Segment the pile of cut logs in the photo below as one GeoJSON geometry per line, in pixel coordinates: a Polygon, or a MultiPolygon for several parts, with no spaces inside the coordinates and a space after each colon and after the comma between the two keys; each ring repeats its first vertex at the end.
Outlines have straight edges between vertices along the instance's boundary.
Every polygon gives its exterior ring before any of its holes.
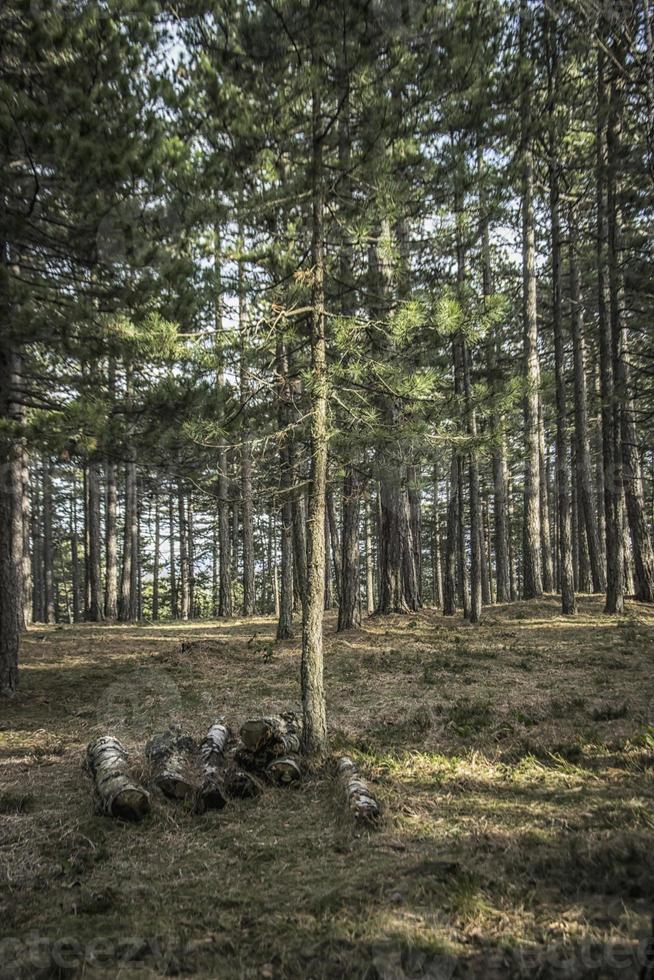
{"type": "MultiPolygon", "coordinates": [[[[189,732],[175,723],[153,737],[145,744],[145,755],[153,783],[168,799],[190,801],[196,813],[222,809],[230,798],[258,797],[266,781],[279,787],[297,785],[302,779],[300,752],[301,728],[297,716],[290,711],[276,716],[251,719],[242,724],[236,740],[222,718],[216,720],[199,743],[189,732]]],[[[131,774],[128,752],[118,738],[105,734],[87,745],[84,766],[92,780],[97,812],[135,822],[141,819],[150,811],[150,794],[131,774]]],[[[353,761],[345,756],[336,762],[336,772],[349,811],[358,822],[375,825],[380,817],[380,808],[368,784],[359,774],[353,761]]]]}

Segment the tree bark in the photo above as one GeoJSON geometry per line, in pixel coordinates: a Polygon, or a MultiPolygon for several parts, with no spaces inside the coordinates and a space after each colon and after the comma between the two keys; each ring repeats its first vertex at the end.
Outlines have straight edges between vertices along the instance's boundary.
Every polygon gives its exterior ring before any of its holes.
{"type": "Polygon", "coordinates": [[[523,549],[523,594],[525,598],[539,597],[543,591],[541,564],[541,543],[539,437],[539,395],[540,375],[537,346],[538,342],[535,257],[533,152],[532,147],[532,70],[528,55],[530,23],[527,2],[521,0],[520,15],[520,54],[522,62],[527,65],[527,77],[522,81],[520,106],[521,138],[522,256],[524,361],[524,370],[527,388],[524,408],[525,450],[523,549]]]}
{"type": "Polygon", "coordinates": [[[359,526],[360,488],[358,475],[354,466],[350,465],[346,469],[343,484],[343,516],[341,568],[341,591],[339,603],[338,631],[357,628],[361,625],[361,609],[359,591],[359,526]]]}
{"type": "MultiPolygon", "coordinates": [[[[241,482],[242,519],[243,599],[242,612],[245,617],[253,616],[255,609],[255,569],[252,488],[252,452],[246,407],[244,407],[246,421],[242,428],[241,465],[241,482]]],[[[239,374],[241,405],[246,406],[249,389],[247,362],[247,315],[245,273],[244,262],[241,258],[238,263],[239,329],[240,356],[239,361],[239,374]]]]}
{"type": "Polygon", "coordinates": [[[167,730],[152,737],[145,745],[145,756],[153,770],[153,782],[169,799],[193,799],[197,797],[199,789],[193,766],[196,744],[190,734],[176,725],[171,725],[167,730]]]}
{"type": "Polygon", "coordinates": [[[353,761],[348,757],[341,757],[337,763],[337,774],[343,790],[349,811],[357,822],[374,825],[378,822],[381,816],[381,809],[368,783],[360,775],[353,761]]]}
{"type": "Polygon", "coordinates": [[[458,463],[457,454],[454,450],[452,455],[447,515],[444,572],[443,581],[443,615],[450,616],[456,614],[456,596],[457,592],[456,583],[458,512],[458,463]]]}
{"type": "Polygon", "coordinates": [[[549,89],[550,105],[549,135],[550,139],[549,186],[551,229],[552,273],[552,316],[555,357],[556,416],[556,476],[559,536],[559,561],[562,614],[573,615],[576,611],[572,549],[573,545],[570,494],[570,480],[567,429],[567,406],[563,325],[561,255],[560,190],[560,166],[557,150],[558,134],[554,118],[554,101],[557,95],[558,67],[558,40],[556,23],[552,15],[548,14],[550,57],[549,89]]]}
{"type": "Polygon", "coordinates": [[[177,588],[175,564],[175,537],[174,500],[173,493],[169,492],[169,552],[170,574],[170,600],[171,616],[174,620],[178,618],[178,607],[177,588]]]}
{"type": "Polygon", "coordinates": [[[290,639],[293,635],[293,581],[294,577],[292,484],[293,478],[289,447],[290,434],[289,430],[290,422],[289,407],[288,364],[283,336],[279,328],[276,343],[276,362],[278,397],[278,423],[282,436],[279,445],[280,483],[281,500],[280,517],[281,558],[281,582],[277,630],[277,640],[290,639]]]}
{"type": "MultiPolygon", "coordinates": [[[[312,93],[312,160],[311,164],[312,236],[312,306],[310,335],[311,347],[311,459],[308,536],[307,586],[303,612],[301,680],[303,713],[303,747],[306,755],[320,757],[326,753],[328,744],[323,675],[323,636],[325,559],[324,540],[324,523],[328,444],[327,421],[327,376],[324,301],[324,273],[323,214],[324,208],[322,115],[318,81],[314,74],[312,93]]],[[[318,68],[315,47],[312,52],[313,72],[318,68]]]]}
{"type": "Polygon", "coordinates": [[[128,622],[136,620],[138,616],[138,522],[137,479],[136,463],[130,459],[125,466],[125,492],[123,554],[121,574],[119,612],[119,619],[123,622],[128,622]]]}
{"type": "Polygon", "coordinates": [[[56,612],[54,576],[53,537],[53,516],[52,483],[50,460],[44,455],[42,464],[43,480],[43,563],[45,614],[45,622],[53,625],[56,621],[56,612]]]}
{"type": "Polygon", "coordinates": [[[602,46],[597,47],[597,89],[598,119],[596,145],[597,237],[597,266],[600,363],[600,384],[602,412],[602,443],[604,470],[604,495],[607,577],[605,613],[621,615],[624,611],[624,555],[622,529],[622,469],[619,448],[619,427],[616,423],[614,405],[614,379],[612,325],[610,316],[609,281],[609,254],[607,148],[608,103],[605,76],[605,55],[602,46]]]}
{"type": "Polygon", "coordinates": [[[115,463],[107,462],[105,466],[106,480],[105,560],[105,588],[104,607],[105,617],[109,620],[116,620],[118,611],[118,574],[117,521],[117,468],[115,463]]]}
{"type": "Polygon", "coordinates": [[[150,811],[150,800],[148,792],[131,778],[128,766],[128,753],[120,741],[113,736],[102,736],[89,744],[86,753],[86,766],[94,784],[94,791],[98,808],[101,812],[113,817],[135,821],[142,819],[150,811]]]}
{"type": "Polygon", "coordinates": [[[179,528],[180,576],[180,618],[186,622],[189,618],[190,597],[189,592],[189,563],[188,540],[188,525],[185,498],[181,483],[178,488],[178,516],[179,528]]]}
{"type": "Polygon", "coordinates": [[[152,619],[156,622],[159,618],[159,587],[160,565],[161,532],[160,521],[159,498],[158,492],[155,490],[153,497],[153,501],[155,525],[153,565],[152,604],[152,619]]]}
{"type": "Polygon", "coordinates": [[[88,621],[97,622],[104,620],[101,580],[101,534],[100,511],[100,463],[94,460],[88,465],[88,494],[89,498],[88,513],[89,569],[90,603],[87,613],[88,621]]]}
{"type": "MultiPolygon", "coordinates": [[[[19,635],[21,628],[21,603],[22,547],[20,557],[13,552],[14,528],[22,517],[17,505],[22,496],[22,465],[19,443],[14,433],[8,427],[0,432],[0,447],[5,464],[1,467],[0,504],[0,697],[14,697],[18,686],[19,635]]],[[[0,348],[0,417],[7,419],[16,418],[15,394],[21,379],[20,358],[4,338],[0,348]]],[[[5,258],[3,246],[0,262],[4,264],[5,258]]]]}
{"type": "Polygon", "coordinates": [[[569,255],[571,324],[573,347],[574,373],[574,384],[576,487],[580,520],[580,533],[586,537],[592,580],[593,592],[603,592],[606,587],[606,571],[603,551],[595,508],[593,470],[591,457],[588,415],[588,400],[586,378],[586,359],[582,300],[576,246],[578,234],[574,217],[571,210],[569,226],[569,255]]]}

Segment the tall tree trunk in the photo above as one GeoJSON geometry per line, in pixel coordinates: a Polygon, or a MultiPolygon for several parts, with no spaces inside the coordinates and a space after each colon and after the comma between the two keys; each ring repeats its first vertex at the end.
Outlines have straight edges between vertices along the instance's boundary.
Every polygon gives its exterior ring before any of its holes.
{"type": "Polygon", "coordinates": [[[539,396],[540,374],[538,358],[538,338],[536,292],[533,154],[532,145],[532,71],[528,56],[530,19],[526,0],[521,0],[520,15],[520,61],[527,66],[527,77],[522,81],[520,106],[522,171],[521,180],[522,214],[522,268],[523,292],[524,370],[527,388],[524,407],[525,447],[523,550],[523,594],[525,598],[539,597],[543,591],[541,564],[540,472],[539,453],[539,396]]]}
{"type": "Polygon", "coordinates": [[[180,572],[180,616],[183,621],[187,621],[189,617],[190,598],[189,591],[189,562],[188,539],[188,525],[186,504],[182,484],[178,488],[178,512],[179,534],[180,572]]]}
{"type": "Polygon", "coordinates": [[[415,608],[422,606],[422,526],[421,503],[421,478],[419,466],[413,465],[408,468],[407,479],[408,486],[407,490],[410,522],[412,571],[415,577],[415,608]]]}
{"type": "Polygon", "coordinates": [[[106,482],[105,531],[105,584],[104,611],[107,619],[112,620],[117,619],[118,605],[118,559],[117,536],[117,468],[115,463],[107,462],[105,466],[106,482]]]}
{"type": "Polygon", "coordinates": [[[70,536],[71,558],[72,600],[72,606],[73,622],[78,623],[81,618],[81,592],[79,550],[79,542],[77,512],[77,483],[74,471],[73,473],[72,490],[70,501],[70,536]]]}
{"type": "Polygon", "coordinates": [[[454,615],[456,611],[456,600],[457,588],[456,584],[458,512],[459,500],[458,485],[459,479],[457,454],[454,450],[452,455],[447,516],[445,554],[443,582],[443,615],[454,615]]]}
{"type": "Polygon", "coordinates": [[[341,580],[342,574],[342,563],[341,544],[339,538],[339,531],[336,517],[333,492],[328,485],[326,493],[327,528],[328,532],[326,539],[326,563],[329,564],[329,555],[331,554],[336,592],[336,600],[340,605],[342,586],[341,580]]]}
{"type": "MultiPolygon", "coordinates": [[[[323,227],[324,195],[322,161],[323,148],[322,117],[318,81],[314,75],[312,95],[312,261],[311,367],[311,459],[308,536],[307,585],[303,613],[301,680],[303,711],[303,747],[306,754],[315,757],[323,756],[327,750],[327,734],[326,711],[323,681],[323,635],[325,558],[324,541],[324,523],[328,444],[327,421],[327,376],[324,305],[324,260],[323,227]]],[[[312,52],[313,71],[318,69],[315,48],[312,52]]]]}
{"type": "Polygon", "coordinates": [[[471,623],[477,623],[481,620],[482,597],[482,534],[481,507],[476,443],[477,435],[476,416],[472,400],[472,390],[470,378],[469,353],[466,342],[462,338],[461,345],[461,357],[467,432],[471,443],[469,454],[470,532],[471,538],[471,592],[469,618],[471,623]]]}
{"type": "Polygon", "coordinates": [[[368,616],[373,615],[376,607],[376,603],[374,583],[374,566],[372,548],[372,524],[371,509],[370,490],[368,490],[365,499],[365,522],[366,544],[366,607],[368,616]]]}
{"type": "Polygon", "coordinates": [[[188,591],[189,595],[188,604],[189,619],[194,618],[196,614],[195,573],[195,535],[194,512],[193,496],[190,490],[186,499],[187,527],[188,553],[188,591]]]}
{"type": "Polygon", "coordinates": [[[21,529],[22,533],[21,564],[22,610],[22,625],[25,627],[32,622],[33,588],[31,549],[31,493],[29,456],[25,446],[21,446],[21,529]]]}
{"type": "Polygon", "coordinates": [[[538,427],[539,455],[539,489],[540,523],[542,566],[542,583],[544,592],[551,592],[555,591],[552,539],[550,520],[550,497],[552,496],[550,484],[550,470],[549,445],[546,452],[545,425],[542,400],[539,396],[538,427]]]}
{"type": "Polygon", "coordinates": [[[239,367],[240,396],[244,411],[245,422],[242,429],[241,464],[242,541],[243,577],[243,601],[242,612],[245,617],[253,616],[255,609],[255,570],[252,491],[252,453],[246,404],[249,394],[247,335],[248,324],[246,298],[245,268],[243,259],[239,259],[238,266],[239,326],[239,344],[240,348],[239,367]]]}
{"type": "Polygon", "coordinates": [[[549,183],[551,226],[552,264],[552,314],[555,356],[556,416],[556,478],[559,526],[559,562],[561,581],[562,614],[571,615],[576,612],[572,555],[572,530],[570,496],[570,481],[567,430],[567,408],[562,302],[560,203],[560,166],[556,151],[558,134],[554,122],[554,99],[557,93],[558,63],[558,41],[555,21],[550,15],[549,32],[551,65],[550,84],[550,150],[549,183]]]}
{"type": "Polygon", "coordinates": [[[433,502],[432,525],[432,593],[434,605],[440,609],[443,605],[443,585],[441,567],[440,528],[439,505],[439,489],[440,481],[438,465],[436,462],[433,468],[433,502]]]}
{"type": "Polygon", "coordinates": [[[50,460],[44,455],[42,464],[43,480],[43,563],[45,614],[45,622],[53,625],[56,621],[56,610],[54,576],[53,536],[53,510],[51,469],[50,460]]]}
{"type": "MultiPolygon", "coordinates": [[[[230,522],[229,479],[227,447],[221,439],[217,455],[218,476],[217,481],[218,509],[219,573],[218,617],[231,617],[233,610],[232,599],[230,522]]],[[[216,352],[218,367],[216,380],[218,388],[221,392],[224,385],[223,353],[222,349],[223,317],[223,303],[219,229],[216,226],[215,233],[214,260],[216,352]]]]}
{"type": "MultiPolygon", "coordinates": [[[[23,494],[21,449],[19,440],[7,425],[0,434],[0,446],[2,457],[6,462],[1,471],[0,500],[0,697],[14,697],[18,684],[19,636],[22,624],[21,594],[22,560],[22,545],[18,556],[12,548],[19,523],[22,531],[22,509],[17,506],[23,494]]],[[[0,416],[3,420],[16,419],[21,414],[15,401],[16,392],[21,382],[21,364],[19,356],[4,338],[0,348],[0,416]]],[[[0,255],[0,263],[4,264],[5,257],[4,243],[0,255]]],[[[2,303],[4,316],[5,298],[3,294],[2,303]]],[[[4,278],[4,268],[0,273],[4,278]]]]}
{"type": "Polygon", "coordinates": [[[159,496],[156,489],[153,495],[154,516],[155,522],[154,544],[153,565],[152,602],[152,618],[154,622],[158,621],[160,613],[159,610],[159,588],[160,566],[161,532],[159,501],[159,496]]]}
{"type": "Polygon", "coordinates": [[[138,512],[137,489],[137,474],[136,463],[130,459],[125,466],[125,496],[124,519],[123,552],[120,587],[119,616],[120,621],[127,622],[134,621],[138,615],[138,512]]]}
{"type": "Polygon", "coordinates": [[[343,484],[343,518],[340,580],[341,584],[339,606],[338,631],[360,627],[361,621],[361,610],[359,592],[359,525],[360,491],[359,479],[356,469],[351,465],[346,468],[343,484]]]}
{"type": "Polygon", "coordinates": [[[290,452],[290,422],[289,405],[290,393],[288,379],[288,363],[283,336],[279,328],[276,343],[276,362],[278,397],[278,422],[282,437],[279,446],[281,505],[280,512],[281,566],[281,582],[277,631],[277,640],[284,640],[293,637],[293,596],[294,565],[293,542],[293,510],[292,495],[293,475],[290,452]]]}
{"type": "Polygon", "coordinates": [[[619,427],[616,423],[614,405],[614,386],[613,347],[609,292],[609,250],[607,138],[608,105],[605,76],[605,55],[602,45],[597,47],[597,99],[598,107],[596,183],[597,187],[597,264],[600,365],[600,383],[602,414],[602,442],[604,469],[604,496],[607,574],[607,586],[605,611],[610,614],[622,614],[624,610],[624,555],[622,529],[622,468],[619,447],[619,427]]]}
{"type": "Polygon", "coordinates": [[[654,602],[654,554],[645,512],[641,468],[631,386],[630,349],[623,267],[623,195],[621,181],[624,153],[622,132],[625,94],[625,53],[623,39],[617,38],[613,48],[612,73],[607,141],[609,286],[611,330],[613,339],[614,393],[618,417],[615,423],[619,445],[616,450],[620,455],[633,562],[635,598],[640,601],[654,602]]]}
{"type": "Polygon", "coordinates": [[[169,577],[170,581],[170,608],[171,616],[174,620],[178,618],[178,610],[177,587],[175,563],[175,516],[174,495],[170,491],[168,503],[169,529],[169,559],[170,573],[169,577]]]}
{"type": "Polygon", "coordinates": [[[88,515],[89,567],[90,603],[87,613],[87,618],[94,623],[104,620],[101,580],[101,533],[100,510],[100,462],[92,461],[88,467],[88,515]]]}
{"type": "Polygon", "coordinates": [[[577,232],[574,216],[571,210],[569,233],[570,313],[573,347],[574,371],[574,387],[576,486],[580,519],[580,534],[585,534],[592,578],[592,588],[594,592],[603,592],[606,587],[606,574],[603,548],[600,536],[594,498],[594,483],[589,434],[585,343],[580,281],[576,250],[577,232]]]}

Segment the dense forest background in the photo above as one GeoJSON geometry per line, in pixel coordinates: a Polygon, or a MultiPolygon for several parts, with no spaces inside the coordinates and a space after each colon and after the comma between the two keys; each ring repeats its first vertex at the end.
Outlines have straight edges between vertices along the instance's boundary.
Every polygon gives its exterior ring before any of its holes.
{"type": "Polygon", "coordinates": [[[302,626],[306,664],[319,663],[322,610],[338,606],[338,629],[356,627],[363,616],[436,606],[478,622],[485,606],[559,591],[564,613],[574,614],[576,593],[606,592],[606,613],[621,613],[625,595],[654,600],[654,510],[652,222],[654,159],[654,46],[648,1],[389,2],[161,3],[7,1],[0,12],[1,261],[0,282],[2,479],[0,557],[0,689],[16,690],[19,633],[28,623],[276,615],[280,640],[302,626]]]}

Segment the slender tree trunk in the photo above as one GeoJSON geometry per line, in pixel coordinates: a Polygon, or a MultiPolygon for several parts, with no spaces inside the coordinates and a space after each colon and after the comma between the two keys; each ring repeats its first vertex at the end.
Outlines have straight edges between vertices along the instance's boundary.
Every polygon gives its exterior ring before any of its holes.
{"type": "Polygon", "coordinates": [[[328,512],[326,508],[325,513],[324,529],[325,565],[324,602],[324,608],[326,612],[331,609],[333,604],[332,595],[332,581],[330,557],[330,538],[328,512]]]}
{"type": "Polygon", "coordinates": [[[546,452],[546,445],[545,426],[542,401],[539,396],[538,425],[539,455],[539,489],[540,523],[542,566],[542,583],[544,592],[555,592],[554,569],[550,515],[550,499],[552,495],[550,483],[550,474],[549,445],[546,452]]]}
{"type": "MultiPolygon", "coordinates": [[[[218,617],[231,617],[233,611],[232,602],[230,521],[229,480],[227,446],[221,441],[218,450],[217,458],[218,476],[217,483],[218,505],[219,575],[218,617]]],[[[219,230],[216,226],[214,257],[216,352],[219,367],[217,373],[217,386],[221,391],[224,384],[223,355],[222,349],[223,311],[222,285],[219,230]]]]}
{"type": "Polygon", "coordinates": [[[189,562],[188,539],[188,524],[186,504],[183,489],[180,483],[178,490],[178,511],[180,566],[180,616],[183,621],[187,621],[189,617],[190,598],[189,591],[189,562]]]}
{"type": "MultiPolygon", "coordinates": [[[[324,265],[323,226],[324,194],[322,165],[323,142],[321,105],[318,82],[314,75],[312,95],[312,270],[311,361],[311,461],[308,534],[307,586],[303,612],[301,680],[303,711],[303,747],[306,754],[315,757],[324,756],[328,747],[325,698],[323,683],[323,635],[325,558],[324,543],[324,523],[328,444],[327,421],[327,377],[324,302],[324,265]]],[[[317,70],[315,48],[312,52],[313,69],[317,70]]]]}
{"type": "Polygon", "coordinates": [[[411,538],[411,546],[410,551],[412,562],[412,572],[415,576],[415,605],[411,608],[419,608],[422,604],[422,526],[421,503],[421,485],[420,466],[413,465],[408,468],[408,487],[407,491],[409,510],[409,519],[411,538]]]}
{"type": "Polygon", "coordinates": [[[277,632],[277,640],[284,640],[293,637],[293,612],[294,598],[293,511],[292,494],[293,474],[289,447],[291,438],[289,430],[290,423],[289,406],[288,364],[283,336],[280,329],[277,336],[276,353],[278,397],[278,421],[280,430],[283,434],[279,450],[281,503],[280,514],[281,558],[281,580],[277,632]]]}
{"type": "Polygon", "coordinates": [[[154,543],[153,566],[152,603],[152,618],[154,622],[158,621],[160,613],[159,608],[159,588],[160,566],[161,532],[159,501],[159,496],[156,490],[153,495],[153,499],[155,526],[154,543]]]}
{"type": "Polygon", "coordinates": [[[336,599],[339,604],[341,600],[342,584],[341,580],[342,574],[342,563],[341,544],[339,538],[339,531],[336,517],[333,491],[328,487],[326,493],[327,526],[328,534],[326,538],[326,560],[329,565],[329,555],[331,554],[336,592],[336,599]]]}
{"type": "Polygon", "coordinates": [[[117,536],[117,469],[115,463],[107,462],[105,466],[106,479],[105,536],[105,587],[104,608],[106,619],[113,620],[117,619],[118,603],[118,559],[117,536]]]}
{"type": "Polygon", "coordinates": [[[22,624],[24,628],[32,622],[33,589],[31,547],[31,493],[29,456],[26,448],[22,445],[21,450],[21,526],[22,536],[21,559],[22,611],[22,624]]]}
{"type": "Polygon", "coordinates": [[[138,521],[137,476],[136,463],[132,459],[125,466],[125,497],[124,520],[123,553],[120,588],[119,617],[120,621],[127,622],[134,621],[138,615],[138,597],[137,593],[138,583],[138,521]]]}
{"type": "Polygon", "coordinates": [[[366,544],[366,605],[368,617],[373,615],[376,605],[374,582],[374,566],[372,548],[372,527],[371,510],[370,491],[367,491],[365,501],[365,522],[366,544]]]}
{"type": "Polygon", "coordinates": [[[552,259],[552,314],[555,356],[556,416],[556,477],[559,529],[559,561],[561,584],[562,613],[569,616],[576,612],[572,552],[572,519],[570,499],[570,480],[567,429],[567,408],[562,300],[560,202],[560,174],[556,148],[558,135],[555,127],[553,115],[558,71],[558,42],[555,20],[550,16],[549,31],[551,47],[551,102],[549,186],[550,203],[552,259]]]}
{"type": "Polygon", "coordinates": [[[90,603],[87,615],[88,619],[93,622],[103,621],[104,616],[101,581],[101,533],[100,510],[100,462],[92,461],[88,467],[88,496],[89,500],[88,513],[90,603]]]}
{"type": "Polygon", "coordinates": [[[532,145],[532,70],[528,60],[529,30],[529,14],[526,0],[521,0],[520,17],[520,53],[523,63],[527,64],[528,77],[522,83],[520,104],[522,173],[521,181],[522,213],[522,248],[524,367],[527,389],[525,399],[525,451],[523,557],[523,593],[525,598],[539,597],[543,591],[541,564],[540,472],[539,453],[539,396],[540,374],[538,358],[538,338],[536,292],[533,154],[532,145]]]}
{"type": "Polygon", "coordinates": [[[78,623],[81,618],[81,591],[79,557],[79,541],[77,515],[77,484],[75,474],[73,472],[72,492],[70,502],[70,528],[72,595],[72,604],[73,622],[78,623]]]}
{"type": "Polygon", "coordinates": [[[624,555],[622,529],[622,466],[618,449],[619,431],[615,418],[613,348],[609,293],[609,253],[607,147],[608,102],[606,88],[603,46],[597,46],[597,75],[598,109],[596,182],[597,186],[597,255],[598,307],[600,350],[600,382],[602,413],[602,442],[604,469],[604,498],[607,568],[607,586],[605,611],[610,614],[622,614],[624,610],[624,555]]]}
{"type": "Polygon", "coordinates": [[[194,505],[192,492],[190,490],[186,498],[187,526],[188,554],[188,590],[189,594],[188,609],[190,620],[196,616],[195,568],[195,534],[194,505]]]}
{"type": "Polygon", "coordinates": [[[470,378],[469,353],[466,342],[462,339],[461,348],[462,372],[467,431],[471,442],[469,453],[470,530],[471,540],[471,592],[469,618],[471,623],[477,623],[481,620],[482,598],[482,533],[481,508],[476,443],[477,435],[476,416],[472,401],[472,390],[470,378]]]}
{"type": "Polygon", "coordinates": [[[56,620],[56,610],[54,576],[53,535],[53,508],[51,467],[49,459],[44,455],[43,460],[43,561],[45,608],[45,621],[49,624],[54,624],[56,620]]]}
{"type": "MultiPolygon", "coordinates": [[[[17,506],[23,495],[22,464],[20,443],[8,427],[0,432],[0,448],[5,465],[1,467],[0,486],[0,697],[14,697],[18,686],[19,636],[22,624],[21,591],[22,563],[22,545],[18,556],[12,548],[19,522],[22,531],[22,509],[17,506]]],[[[15,402],[16,392],[21,383],[21,363],[18,355],[4,338],[0,350],[0,417],[4,420],[20,417],[20,412],[15,402]]],[[[3,244],[0,253],[0,263],[5,263],[5,248],[3,244]]],[[[5,296],[1,294],[3,308],[5,305],[5,296]]],[[[0,275],[4,278],[5,269],[0,269],[0,275]]],[[[4,290],[4,281],[0,286],[4,290]]]]}
{"type": "Polygon", "coordinates": [[[361,609],[359,593],[359,526],[360,488],[358,475],[354,466],[347,466],[343,484],[343,513],[341,583],[341,591],[339,605],[338,631],[360,627],[361,621],[361,609]]]}
{"type": "Polygon", "coordinates": [[[616,428],[616,452],[620,457],[633,564],[635,598],[640,601],[654,602],[654,554],[646,517],[640,460],[631,387],[631,373],[624,276],[622,196],[621,177],[624,155],[622,134],[625,91],[624,67],[625,55],[623,42],[619,39],[614,46],[614,52],[607,137],[609,288],[610,300],[610,313],[613,349],[614,391],[617,419],[613,420],[616,428]]]}
{"type": "Polygon", "coordinates": [[[439,489],[440,481],[438,465],[436,462],[433,468],[433,508],[432,539],[432,579],[433,585],[432,589],[434,605],[439,608],[443,608],[443,584],[441,568],[439,501],[439,489]]]}
{"type": "Polygon", "coordinates": [[[175,562],[175,514],[174,497],[172,492],[170,492],[168,502],[169,532],[170,599],[170,609],[172,619],[178,619],[178,611],[177,588],[175,562]]]}
{"type": "Polygon", "coordinates": [[[574,369],[575,436],[576,484],[580,522],[580,535],[586,537],[592,580],[593,592],[603,592],[606,587],[606,576],[604,556],[595,508],[593,471],[590,446],[586,376],[586,360],[581,291],[576,251],[577,231],[574,217],[571,212],[569,236],[570,241],[569,254],[571,322],[573,347],[574,369]]]}
{"type": "MultiPolygon", "coordinates": [[[[252,453],[246,407],[244,411],[246,420],[242,428],[241,467],[242,534],[243,566],[243,601],[242,612],[245,617],[253,616],[255,609],[255,571],[252,492],[252,453]]],[[[239,345],[240,349],[239,366],[240,396],[242,405],[246,406],[249,393],[249,385],[247,363],[247,331],[248,327],[246,297],[245,268],[243,258],[238,261],[239,333],[239,345]]]]}
{"type": "Polygon", "coordinates": [[[456,611],[456,582],[458,513],[459,500],[458,483],[459,479],[457,454],[455,450],[452,455],[447,519],[443,587],[443,615],[454,615],[456,611]]]}

